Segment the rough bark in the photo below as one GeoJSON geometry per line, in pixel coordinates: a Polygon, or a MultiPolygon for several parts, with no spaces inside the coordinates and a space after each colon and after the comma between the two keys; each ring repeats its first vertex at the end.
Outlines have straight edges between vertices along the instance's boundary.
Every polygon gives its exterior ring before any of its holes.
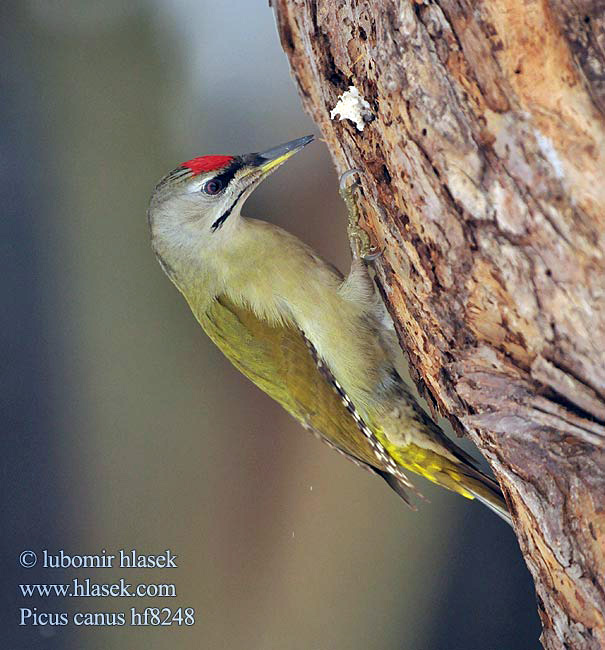
{"type": "Polygon", "coordinates": [[[411,2],[407,0],[274,0],[279,32],[305,106],[320,127],[340,172],[355,166],[363,170],[361,204],[365,227],[383,253],[376,263],[378,280],[414,371],[414,378],[433,409],[449,418],[457,431],[473,438],[488,459],[507,496],[522,551],[535,580],[545,648],[605,648],[605,3],[601,0],[516,0],[411,2]],[[373,118],[360,133],[351,121],[332,121],[329,112],[350,84],[369,101],[373,118]]]}

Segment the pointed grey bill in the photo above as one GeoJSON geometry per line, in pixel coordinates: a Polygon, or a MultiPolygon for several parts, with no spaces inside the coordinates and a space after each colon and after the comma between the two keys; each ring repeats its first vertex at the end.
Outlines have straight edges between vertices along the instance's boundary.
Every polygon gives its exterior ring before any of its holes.
{"type": "MultiPolygon", "coordinates": [[[[309,135],[285,143],[272,148],[260,153],[254,154],[256,166],[263,167],[269,163],[273,162],[282,161],[288,158],[298,152],[308,144],[313,141],[314,137],[313,135],[309,135]]],[[[267,165],[271,167],[273,165],[267,165]]]]}

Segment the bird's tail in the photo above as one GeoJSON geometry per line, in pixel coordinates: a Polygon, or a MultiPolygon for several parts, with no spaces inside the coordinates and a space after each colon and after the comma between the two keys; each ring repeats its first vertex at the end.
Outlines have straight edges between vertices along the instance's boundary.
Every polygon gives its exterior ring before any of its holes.
{"type": "Polygon", "coordinates": [[[502,493],[497,483],[477,468],[474,459],[460,448],[447,441],[448,457],[435,451],[426,449],[413,444],[406,447],[405,452],[398,459],[403,466],[422,475],[429,480],[468,498],[475,498],[512,526],[512,520],[502,493]]]}
{"type": "Polygon", "coordinates": [[[471,456],[448,439],[448,451],[457,458],[457,462],[445,462],[438,473],[434,480],[464,496],[474,498],[491,510],[512,527],[512,520],[505,499],[497,482],[485,474],[477,467],[476,462],[471,456]],[[447,475],[447,480],[443,480],[447,475]]]}
{"type": "Polygon", "coordinates": [[[460,483],[470,494],[512,526],[512,519],[501,491],[497,483],[479,470],[471,468],[465,467],[464,473],[461,477],[460,483]]]}

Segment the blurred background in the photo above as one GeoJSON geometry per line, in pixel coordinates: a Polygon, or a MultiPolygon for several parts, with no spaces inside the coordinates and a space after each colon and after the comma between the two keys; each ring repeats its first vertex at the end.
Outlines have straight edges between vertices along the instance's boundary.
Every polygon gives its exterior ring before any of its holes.
{"type": "MultiPolygon", "coordinates": [[[[381,481],[358,469],[309,435],[229,364],[202,333],[181,296],[163,274],[150,249],[145,212],[155,181],[179,162],[201,154],[258,151],[316,130],[301,108],[266,0],[164,0],[130,1],[25,0],[0,5],[0,154],[4,307],[1,312],[3,425],[2,483],[3,647],[12,650],[204,649],[257,650],[429,650],[538,648],[539,628],[532,586],[513,533],[485,508],[417,481],[430,500],[413,513],[381,481]],[[131,607],[195,607],[194,627],[18,626],[20,607],[46,612],[129,611],[131,607]],[[57,570],[19,567],[18,556],[23,549],[59,551],[76,555],[135,548],[144,554],[177,553],[178,570],[57,570]],[[175,583],[176,599],[34,599],[20,596],[18,583],[60,583],[76,577],[106,583],[117,581],[175,583]]],[[[349,259],[344,210],[336,192],[337,180],[324,144],[318,140],[277,173],[250,198],[245,213],[285,225],[346,271],[349,259]]]]}

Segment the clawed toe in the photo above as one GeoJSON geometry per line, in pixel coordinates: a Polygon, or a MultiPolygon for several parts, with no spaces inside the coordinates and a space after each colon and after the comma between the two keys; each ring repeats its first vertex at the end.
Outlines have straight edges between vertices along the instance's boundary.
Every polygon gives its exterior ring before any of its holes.
{"type": "Polygon", "coordinates": [[[383,255],[383,250],[375,249],[372,247],[369,252],[365,253],[362,257],[363,261],[367,263],[371,263],[383,255]]]}
{"type": "Polygon", "coordinates": [[[377,251],[371,245],[370,239],[368,235],[359,225],[359,212],[356,203],[354,189],[359,186],[358,180],[347,186],[347,180],[351,175],[364,173],[359,168],[353,168],[346,171],[340,176],[339,187],[340,194],[346,204],[348,213],[348,234],[354,258],[363,260],[367,262],[373,261],[381,255],[381,251],[377,251]]]}
{"type": "Polygon", "coordinates": [[[346,182],[349,177],[357,173],[361,174],[363,170],[356,168],[351,168],[343,173],[340,177],[339,184],[339,188],[341,192],[345,191],[346,187],[346,182]]]}

